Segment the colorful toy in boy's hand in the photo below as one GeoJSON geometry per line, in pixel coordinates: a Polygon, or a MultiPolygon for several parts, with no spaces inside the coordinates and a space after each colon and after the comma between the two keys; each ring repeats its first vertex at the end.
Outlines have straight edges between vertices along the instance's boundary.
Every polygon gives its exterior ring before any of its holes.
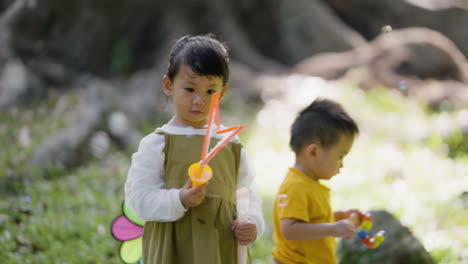
{"type": "Polygon", "coordinates": [[[355,213],[353,212],[349,218],[356,226],[359,226],[359,231],[356,233],[361,242],[369,248],[375,248],[379,246],[383,242],[385,238],[385,231],[383,230],[378,231],[374,237],[369,237],[368,232],[372,227],[372,216],[368,213],[362,214],[364,213],[355,213]]]}
{"type": "Polygon", "coordinates": [[[220,124],[219,111],[219,105],[218,94],[214,93],[211,98],[208,116],[207,121],[206,132],[202,149],[202,152],[200,161],[191,165],[188,170],[188,174],[192,181],[192,186],[196,186],[201,185],[205,183],[211,179],[213,175],[212,169],[207,165],[222,148],[228,144],[230,140],[240,132],[244,128],[241,125],[232,127],[224,130],[219,131],[220,124]],[[208,152],[211,137],[211,133],[213,122],[216,124],[216,133],[221,134],[231,132],[230,134],[217,143],[215,147],[210,151],[208,152]]]}

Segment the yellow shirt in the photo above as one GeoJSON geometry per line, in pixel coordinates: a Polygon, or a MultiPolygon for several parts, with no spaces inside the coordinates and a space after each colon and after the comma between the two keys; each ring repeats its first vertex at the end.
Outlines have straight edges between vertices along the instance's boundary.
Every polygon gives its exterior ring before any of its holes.
{"type": "Polygon", "coordinates": [[[298,263],[311,264],[336,264],[336,242],[334,237],[327,237],[315,240],[299,241],[285,239],[281,233],[280,222],[281,218],[292,218],[301,220],[310,223],[316,223],[335,222],[330,203],[330,190],[329,188],[310,178],[303,173],[291,167],[289,171],[281,185],[274,206],[273,212],[274,222],[274,238],[276,246],[273,250],[273,255],[276,260],[284,264],[294,264],[298,263]]]}

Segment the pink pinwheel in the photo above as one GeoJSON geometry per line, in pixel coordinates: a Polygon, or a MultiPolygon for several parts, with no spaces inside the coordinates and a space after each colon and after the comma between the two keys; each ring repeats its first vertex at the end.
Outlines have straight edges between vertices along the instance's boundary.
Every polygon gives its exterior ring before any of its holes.
{"type": "Polygon", "coordinates": [[[122,206],[123,215],[118,217],[112,222],[111,227],[111,232],[115,239],[123,242],[120,248],[120,256],[123,262],[128,264],[133,263],[137,263],[142,264],[142,238],[144,221],[139,220],[127,207],[124,202],[122,206]]]}

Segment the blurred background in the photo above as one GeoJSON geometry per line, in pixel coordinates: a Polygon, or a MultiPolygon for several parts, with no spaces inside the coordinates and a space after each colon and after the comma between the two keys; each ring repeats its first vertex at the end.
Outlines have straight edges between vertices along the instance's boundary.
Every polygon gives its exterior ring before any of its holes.
{"type": "Polygon", "coordinates": [[[468,263],[468,0],[299,0],[291,1],[269,0],[184,1],[138,0],[74,0],[0,0],[0,263],[120,263],[119,248],[122,243],[114,239],[110,232],[111,222],[122,213],[123,188],[131,156],[141,138],[170,119],[172,108],[160,91],[162,74],[166,71],[169,48],[182,35],[213,33],[230,47],[231,73],[230,87],[221,105],[222,122],[227,125],[245,124],[241,137],[251,156],[257,172],[256,185],[262,196],[267,229],[263,237],[250,246],[254,263],[271,263],[272,235],[271,213],[278,187],[294,158],[288,146],[290,126],[298,111],[317,97],[331,98],[341,103],[359,124],[361,132],[339,175],[325,183],[332,188],[332,202],[335,209],[358,208],[372,213],[374,221],[373,233],[380,229],[387,229],[387,239],[378,249],[368,250],[356,240],[338,242],[340,263],[468,263]]]}

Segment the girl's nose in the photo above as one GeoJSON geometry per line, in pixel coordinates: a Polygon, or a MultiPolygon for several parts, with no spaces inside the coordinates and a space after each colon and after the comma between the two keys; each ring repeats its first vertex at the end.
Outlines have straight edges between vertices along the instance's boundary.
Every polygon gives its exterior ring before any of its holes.
{"type": "Polygon", "coordinates": [[[205,103],[203,98],[202,95],[199,94],[194,97],[194,102],[195,104],[199,104],[201,105],[205,103]]]}

